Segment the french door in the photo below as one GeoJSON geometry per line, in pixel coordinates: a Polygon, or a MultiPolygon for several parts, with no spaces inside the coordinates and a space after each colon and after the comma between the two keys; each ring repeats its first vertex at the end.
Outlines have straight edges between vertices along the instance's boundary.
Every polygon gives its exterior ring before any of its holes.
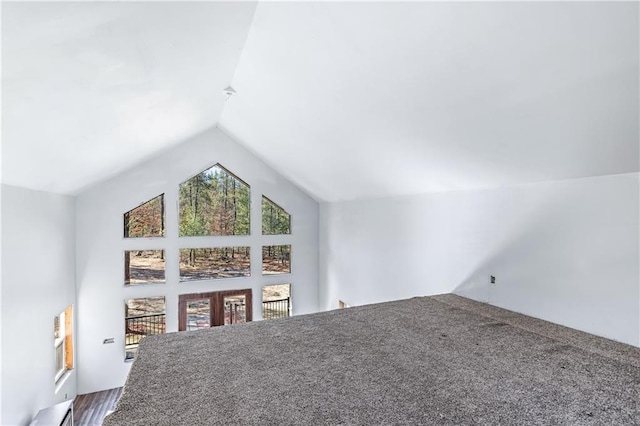
{"type": "Polygon", "coordinates": [[[201,328],[248,322],[252,321],[252,294],[251,289],[245,289],[241,290],[232,290],[202,293],[185,294],[179,296],[179,331],[193,330],[201,328]]]}

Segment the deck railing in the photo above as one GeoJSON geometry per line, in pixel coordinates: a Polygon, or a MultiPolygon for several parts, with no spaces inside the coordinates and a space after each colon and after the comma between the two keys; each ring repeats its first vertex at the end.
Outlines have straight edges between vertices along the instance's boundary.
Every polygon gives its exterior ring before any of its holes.
{"type": "Polygon", "coordinates": [[[291,306],[290,301],[290,297],[286,297],[288,298],[267,301],[263,301],[263,319],[272,319],[289,317],[291,313],[290,310],[291,306]]]}
{"type": "MultiPolygon", "coordinates": [[[[130,316],[125,318],[125,336],[126,358],[129,359],[134,357],[139,341],[145,336],[157,334],[161,334],[166,332],[166,314],[148,314],[146,315],[130,316]]],[[[291,305],[290,297],[282,299],[263,301],[263,319],[272,319],[289,317],[291,314],[291,305]]],[[[233,301],[227,303],[225,315],[225,323],[236,323],[245,321],[246,314],[244,302],[233,301]]]]}
{"type": "Polygon", "coordinates": [[[166,329],[165,319],[167,315],[163,314],[147,314],[149,315],[130,316],[125,318],[125,338],[126,358],[129,359],[134,357],[139,341],[145,336],[165,333],[166,329]]]}

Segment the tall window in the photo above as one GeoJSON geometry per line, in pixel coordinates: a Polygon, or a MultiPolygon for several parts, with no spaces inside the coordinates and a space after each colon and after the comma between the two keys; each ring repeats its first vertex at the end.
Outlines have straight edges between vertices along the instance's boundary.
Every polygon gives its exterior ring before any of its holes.
{"type": "Polygon", "coordinates": [[[166,332],[165,319],[165,296],[156,297],[141,298],[125,300],[125,309],[124,313],[125,319],[125,360],[133,359],[137,350],[139,342],[146,336],[156,334],[161,334],[166,332]]]}
{"type": "Polygon", "coordinates": [[[164,236],[164,194],[161,194],[124,214],[124,238],[150,237],[160,237],[164,236]]]}
{"type": "Polygon", "coordinates": [[[179,192],[179,233],[180,237],[189,236],[209,236],[250,235],[250,186],[218,164],[217,164],[182,183],[179,192]]]}
{"type": "Polygon", "coordinates": [[[58,382],[67,371],[73,369],[73,335],[72,331],[73,315],[73,310],[72,306],[68,306],[64,311],[54,318],[54,338],[55,360],[55,372],[54,381],[58,382]]]}
{"type": "Polygon", "coordinates": [[[290,225],[291,217],[285,210],[263,195],[262,198],[262,235],[271,235],[290,234],[291,232],[290,225]]]}
{"type": "Polygon", "coordinates": [[[291,284],[277,284],[275,285],[267,285],[262,287],[262,306],[263,320],[289,317],[291,314],[291,284]]]}
{"type": "MultiPolygon", "coordinates": [[[[179,282],[182,288],[197,288],[195,281],[242,279],[251,275],[252,264],[251,251],[261,247],[262,275],[291,274],[291,248],[289,235],[292,231],[291,216],[286,210],[264,195],[261,196],[262,237],[250,239],[251,198],[250,185],[218,163],[180,183],[178,187],[178,218],[165,223],[165,193],[158,195],[123,214],[124,236],[121,254],[123,258],[124,326],[125,359],[134,359],[140,341],[146,336],[166,333],[166,297],[176,295],[170,289],[179,282]],[[156,297],[134,298],[144,294],[142,286],[152,289],[156,297]],[[153,239],[168,235],[181,237],[170,244],[167,239],[153,239]]],[[[250,321],[252,312],[250,290],[225,290],[185,295],[179,289],[179,330],[185,330],[250,321]]],[[[290,284],[265,286],[263,293],[263,318],[287,317],[291,315],[290,284]]],[[[261,259],[254,259],[254,267],[258,267],[261,259]]],[[[214,283],[208,282],[200,286],[206,287],[214,283]]]]}
{"type": "MultiPolygon", "coordinates": [[[[123,214],[124,224],[124,238],[164,237],[165,233],[165,216],[164,193],[123,214]]],[[[138,250],[134,251],[124,250],[124,282],[125,286],[148,283],[164,283],[164,250],[138,250]]]]}

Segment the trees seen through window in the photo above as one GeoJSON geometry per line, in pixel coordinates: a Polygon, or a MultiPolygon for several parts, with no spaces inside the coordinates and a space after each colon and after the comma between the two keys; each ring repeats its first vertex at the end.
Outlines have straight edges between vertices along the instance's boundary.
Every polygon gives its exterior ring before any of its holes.
{"type": "MultiPolygon", "coordinates": [[[[170,189],[168,195],[171,205],[177,194],[177,222],[169,205],[168,239],[152,239],[167,236],[165,213],[165,194],[161,194],[123,214],[125,243],[123,248],[124,264],[125,306],[125,359],[132,359],[136,353],[139,341],[146,336],[166,332],[166,303],[167,291],[164,286],[157,286],[156,297],[128,298],[139,294],[128,287],[143,284],[160,284],[173,279],[183,282],[251,277],[251,250],[265,239],[262,248],[262,275],[291,274],[291,246],[288,237],[264,237],[246,238],[250,233],[251,197],[249,185],[218,163],[170,189]],[[165,254],[168,258],[166,267],[179,269],[165,272],[165,254]],[[130,238],[151,238],[150,240],[133,242],[130,238]],[[178,242],[178,253],[172,247],[178,242]],[[210,237],[206,238],[185,238],[181,237],[210,237]],[[174,257],[179,253],[179,262],[174,257]]],[[[251,320],[251,297],[243,301],[237,298],[235,292],[224,296],[224,322],[222,308],[204,299],[204,293],[193,293],[197,297],[181,307],[181,317],[190,320],[179,326],[182,330],[251,320]],[[216,318],[212,318],[212,312],[216,312],[216,318]]],[[[262,236],[291,235],[291,216],[285,209],[263,195],[261,201],[262,236]]],[[[263,313],[264,319],[291,316],[290,284],[265,286],[263,313]]],[[[63,344],[56,335],[56,352],[62,353],[63,344]]],[[[58,354],[58,376],[64,371],[58,354]]],[[[185,288],[194,285],[185,283],[185,288]]]]}
{"type": "Polygon", "coordinates": [[[164,236],[164,230],[165,226],[164,222],[164,193],[123,214],[124,216],[124,238],[149,237],[160,237],[164,236]]]}
{"type": "Polygon", "coordinates": [[[290,215],[282,208],[263,195],[262,200],[262,235],[274,235],[289,234],[291,233],[290,226],[290,215]]]}
{"type": "Polygon", "coordinates": [[[189,236],[209,236],[250,235],[250,189],[248,185],[230,172],[217,164],[182,183],[179,190],[179,233],[180,237],[189,236]]]}

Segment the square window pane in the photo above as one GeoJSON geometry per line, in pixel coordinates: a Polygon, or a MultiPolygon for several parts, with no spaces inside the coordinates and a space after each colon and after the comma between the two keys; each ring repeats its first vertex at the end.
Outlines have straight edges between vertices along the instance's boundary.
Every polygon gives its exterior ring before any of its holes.
{"type": "Polygon", "coordinates": [[[165,267],[164,250],[136,250],[134,251],[125,251],[124,255],[125,275],[124,280],[126,285],[134,285],[154,283],[165,283],[165,267]]]}
{"type": "Polygon", "coordinates": [[[262,251],[262,262],[263,266],[262,271],[263,275],[280,274],[291,273],[291,245],[276,245],[274,246],[263,246],[262,251]]]}

